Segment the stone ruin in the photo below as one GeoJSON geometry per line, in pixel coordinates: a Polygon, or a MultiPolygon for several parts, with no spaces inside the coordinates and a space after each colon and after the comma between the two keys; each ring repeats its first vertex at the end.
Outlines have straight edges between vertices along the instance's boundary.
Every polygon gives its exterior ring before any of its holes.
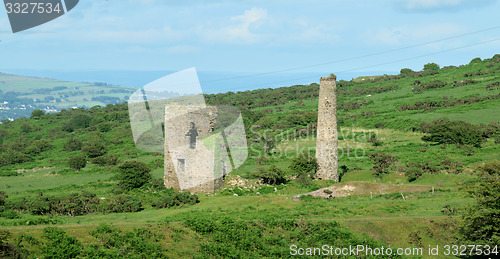
{"type": "Polygon", "coordinates": [[[316,150],[316,156],[318,167],[315,177],[319,179],[339,181],[338,166],[338,141],[337,118],[337,107],[336,84],[336,77],[332,75],[329,77],[320,79],[320,87],[318,113],[317,135],[316,150]]]}

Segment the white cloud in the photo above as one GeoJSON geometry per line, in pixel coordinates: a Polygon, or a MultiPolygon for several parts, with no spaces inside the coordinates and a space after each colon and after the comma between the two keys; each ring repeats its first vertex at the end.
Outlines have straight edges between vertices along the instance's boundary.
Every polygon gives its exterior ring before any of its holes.
{"type": "Polygon", "coordinates": [[[208,28],[208,26],[201,26],[200,29],[202,36],[206,41],[213,43],[235,43],[246,44],[255,43],[262,39],[262,35],[253,31],[253,27],[256,28],[263,24],[268,17],[267,10],[259,8],[251,8],[240,15],[231,17],[222,22],[230,25],[220,26],[213,26],[214,28],[208,28]]]}

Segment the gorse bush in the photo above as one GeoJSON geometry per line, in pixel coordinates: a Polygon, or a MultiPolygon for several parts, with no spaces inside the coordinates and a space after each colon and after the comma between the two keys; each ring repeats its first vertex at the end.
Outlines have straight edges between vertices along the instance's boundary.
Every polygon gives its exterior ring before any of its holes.
{"type": "MultiPolygon", "coordinates": [[[[346,247],[360,245],[374,247],[378,247],[383,245],[369,237],[361,237],[357,236],[348,230],[340,227],[340,224],[336,222],[317,222],[313,223],[306,220],[280,219],[271,217],[260,220],[253,220],[247,221],[224,217],[216,219],[206,217],[193,216],[195,217],[189,217],[184,221],[184,225],[206,238],[208,242],[203,242],[200,247],[198,253],[205,257],[224,258],[260,258],[264,257],[279,258],[293,257],[293,250],[289,249],[292,243],[298,247],[320,247],[325,244],[334,244],[338,247],[346,247]]],[[[398,256],[387,256],[384,258],[395,258],[398,256]]]]}
{"type": "Polygon", "coordinates": [[[152,203],[152,207],[154,207],[158,209],[179,206],[185,204],[193,205],[199,202],[198,197],[197,195],[191,194],[188,192],[180,192],[174,191],[173,193],[167,194],[158,199],[152,203]]]}
{"type": "Polygon", "coordinates": [[[391,155],[385,153],[379,152],[381,153],[377,153],[369,155],[370,159],[374,162],[374,165],[372,169],[375,176],[380,176],[383,174],[388,174],[391,166],[394,163],[399,160],[397,158],[391,155]]]}
{"type": "Polygon", "coordinates": [[[87,164],[87,158],[83,156],[74,156],[76,157],[71,157],[68,161],[68,166],[76,171],[80,171],[80,169],[84,168],[87,164]]]}
{"type": "Polygon", "coordinates": [[[75,258],[79,256],[82,252],[83,246],[77,239],[73,237],[68,235],[65,231],[59,228],[54,227],[44,228],[42,237],[46,240],[42,248],[44,258],[52,258],[56,259],[61,258],[75,258]]]}
{"type": "Polygon", "coordinates": [[[436,142],[440,144],[451,144],[468,145],[472,145],[479,148],[483,140],[482,132],[480,128],[476,126],[466,122],[462,121],[456,121],[440,120],[440,121],[431,126],[428,131],[430,135],[425,136],[421,139],[425,141],[436,142]]]}
{"type": "Polygon", "coordinates": [[[86,248],[84,252],[85,257],[92,258],[167,258],[166,249],[161,245],[161,241],[165,238],[163,234],[154,232],[147,228],[135,228],[131,230],[123,231],[116,227],[104,224],[99,226],[90,233],[96,240],[86,248]]]}
{"type": "Polygon", "coordinates": [[[150,173],[151,169],[144,163],[137,161],[128,161],[123,164],[119,166],[119,177],[120,185],[127,189],[131,189],[138,188],[151,181],[152,177],[150,173]]]}
{"type": "Polygon", "coordinates": [[[265,184],[275,185],[278,184],[286,183],[285,174],[285,172],[276,166],[274,165],[270,165],[272,166],[266,168],[262,167],[258,168],[257,172],[254,173],[254,177],[260,178],[261,182],[265,184]]]}
{"type": "Polygon", "coordinates": [[[138,199],[132,196],[131,196],[120,195],[105,201],[101,205],[102,211],[105,212],[113,213],[134,212],[140,211],[143,209],[142,204],[142,202],[138,199]]]}
{"type": "Polygon", "coordinates": [[[76,151],[81,150],[83,146],[83,142],[74,136],[69,137],[63,145],[63,146],[65,150],[70,152],[72,151],[76,151]]]}
{"type": "Polygon", "coordinates": [[[463,216],[463,224],[461,228],[461,233],[465,241],[472,244],[485,244],[493,245],[500,244],[500,168],[500,161],[494,160],[483,164],[477,167],[476,172],[479,178],[465,184],[463,188],[470,196],[475,198],[476,202],[468,207],[467,206],[466,212],[463,216]]]}

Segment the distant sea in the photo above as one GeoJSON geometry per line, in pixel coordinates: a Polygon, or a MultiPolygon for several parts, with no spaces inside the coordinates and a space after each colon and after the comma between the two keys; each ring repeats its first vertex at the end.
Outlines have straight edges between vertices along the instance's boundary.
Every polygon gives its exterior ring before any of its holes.
{"type": "MultiPolygon", "coordinates": [[[[214,93],[234,92],[252,90],[264,88],[276,88],[285,86],[300,85],[307,85],[315,82],[319,84],[319,79],[324,76],[331,74],[327,72],[307,73],[246,73],[197,71],[203,92],[207,94],[214,93]]],[[[0,72],[9,73],[17,75],[56,79],[67,81],[88,82],[101,82],[109,84],[129,87],[140,88],[152,81],[178,71],[132,71],[120,70],[98,71],[66,71],[22,69],[0,69],[0,72]]],[[[395,72],[381,71],[342,73],[337,74],[337,80],[349,80],[361,76],[366,76],[388,74],[392,74],[395,72]]]]}

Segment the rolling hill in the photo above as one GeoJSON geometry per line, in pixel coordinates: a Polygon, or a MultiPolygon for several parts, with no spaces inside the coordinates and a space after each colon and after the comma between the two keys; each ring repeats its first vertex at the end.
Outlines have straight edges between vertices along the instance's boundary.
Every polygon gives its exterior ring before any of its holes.
{"type": "MultiPolygon", "coordinates": [[[[134,146],[126,104],[67,110],[51,114],[38,113],[30,119],[22,118],[0,125],[0,209],[0,245],[11,248],[3,251],[35,257],[51,256],[61,251],[83,257],[194,257],[273,258],[292,257],[291,245],[304,248],[328,245],[335,247],[362,246],[419,249],[426,252],[428,247],[472,244],[497,245],[498,225],[495,218],[481,213],[496,213],[498,207],[480,207],[499,203],[498,178],[487,178],[487,172],[499,174],[500,134],[500,54],[488,59],[475,59],[465,65],[437,68],[431,64],[421,71],[402,69],[399,75],[382,75],[338,82],[339,164],[343,175],[340,183],[311,179],[311,164],[315,153],[317,112],[319,87],[316,83],[279,88],[206,95],[208,104],[236,106],[242,112],[248,139],[249,159],[227,177],[224,187],[214,194],[198,195],[199,203],[191,201],[188,195],[163,188],[163,154],[142,152],[134,146]],[[151,169],[152,180],[138,188],[122,189],[120,176],[127,161],[140,161],[151,169]],[[69,162],[76,157],[83,158],[87,164],[80,170],[71,169],[69,162]],[[467,228],[475,223],[474,235],[467,235],[467,228]],[[321,197],[304,195],[312,192],[319,193],[321,197]]],[[[453,254],[444,255],[442,248],[440,258],[451,258],[453,254]]]]}
{"type": "Polygon", "coordinates": [[[100,83],[72,82],[41,78],[29,77],[0,73],[0,120],[10,120],[22,117],[29,117],[32,111],[37,109],[41,109],[47,112],[56,112],[65,109],[77,107],[89,108],[97,105],[104,106],[108,104],[113,104],[126,102],[129,95],[135,91],[134,88],[128,88],[100,83]]]}

